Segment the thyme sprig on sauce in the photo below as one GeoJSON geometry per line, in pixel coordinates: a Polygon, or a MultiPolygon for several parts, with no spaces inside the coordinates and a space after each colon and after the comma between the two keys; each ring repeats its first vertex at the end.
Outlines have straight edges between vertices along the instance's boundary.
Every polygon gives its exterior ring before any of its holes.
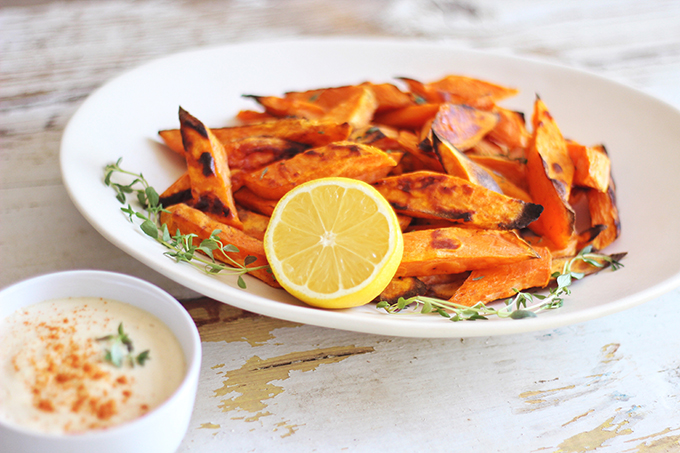
{"type": "Polygon", "coordinates": [[[541,311],[559,308],[563,306],[565,296],[571,294],[570,286],[574,280],[578,280],[584,277],[584,273],[572,271],[572,267],[575,262],[581,261],[598,268],[609,266],[615,271],[623,266],[616,257],[593,252],[592,247],[588,246],[583,249],[574,257],[566,262],[561,272],[556,272],[552,276],[557,284],[546,294],[516,291],[516,295],[504,301],[505,305],[498,309],[480,302],[470,307],[462,305],[446,300],[431,297],[419,296],[408,298],[399,298],[395,304],[384,301],[377,303],[377,307],[393,314],[403,312],[408,308],[413,309],[407,313],[438,314],[455,322],[462,321],[487,320],[491,316],[502,318],[520,319],[534,317],[541,311]]]}
{"type": "Polygon", "coordinates": [[[173,236],[169,231],[166,224],[160,222],[160,215],[164,210],[157,192],[148,182],[141,173],[136,173],[125,170],[120,165],[122,158],[118,158],[117,163],[106,165],[104,183],[115,190],[117,200],[122,204],[128,204],[120,210],[126,214],[132,223],[135,219],[141,220],[140,229],[148,236],[154,239],[168,249],[164,254],[178,262],[185,262],[210,274],[225,273],[237,275],[237,283],[240,288],[245,289],[246,285],[243,275],[254,270],[269,268],[265,266],[249,267],[257,258],[253,256],[247,256],[242,264],[231,258],[227,253],[238,253],[239,249],[231,244],[224,244],[219,237],[221,230],[217,229],[212,232],[209,238],[203,240],[196,246],[194,242],[197,234],[182,234],[178,229],[173,236]],[[111,179],[116,173],[132,176],[132,181],[127,184],[115,182],[111,179]],[[136,211],[127,200],[127,195],[135,195],[139,204],[143,207],[143,211],[136,211]],[[215,251],[220,251],[229,263],[218,262],[214,257],[215,251]]]}
{"type": "Polygon", "coordinates": [[[133,368],[136,365],[144,366],[145,362],[150,359],[150,352],[148,349],[136,355],[133,355],[134,347],[132,341],[124,330],[122,321],[118,327],[116,334],[111,334],[95,339],[99,342],[110,342],[110,348],[105,349],[105,353],[104,360],[119,368],[126,364],[133,368]]]}

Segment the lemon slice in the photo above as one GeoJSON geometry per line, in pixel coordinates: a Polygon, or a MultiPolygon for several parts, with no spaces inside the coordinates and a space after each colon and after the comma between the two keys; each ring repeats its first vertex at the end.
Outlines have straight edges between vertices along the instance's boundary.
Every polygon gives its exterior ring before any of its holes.
{"type": "Polygon", "coordinates": [[[284,289],[305,303],[316,307],[337,309],[358,306],[368,303],[381,293],[393,277],[401,261],[403,250],[403,239],[396,214],[384,197],[371,186],[358,180],[336,177],[313,180],[296,187],[281,198],[272,214],[264,239],[265,252],[274,276],[284,289]]]}

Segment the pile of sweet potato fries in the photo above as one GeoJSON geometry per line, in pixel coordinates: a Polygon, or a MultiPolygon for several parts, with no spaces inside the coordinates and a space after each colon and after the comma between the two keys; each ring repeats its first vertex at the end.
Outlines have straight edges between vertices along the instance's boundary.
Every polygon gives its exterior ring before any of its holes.
{"type": "MultiPolygon", "coordinates": [[[[601,251],[620,235],[620,225],[609,157],[603,145],[586,146],[564,138],[542,99],[536,98],[529,126],[522,113],[501,107],[497,102],[516,94],[517,90],[469,77],[453,75],[428,83],[402,77],[396,83],[369,83],[265,96],[249,95],[261,108],[238,112],[239,126],[209,128],[180,107],[178,129],[158,132],[168,148],[186,157],[187,172],[161,195],[161,202],[168,211],[160,218],[169,228],[204,239],[219,228],[221,240],[240,249],[231,255],[236,261],[255,256],[253,267],[267,263],[261,240],[277,200],[298,184],[317,178],[337,176],[359,179],[373,185],[390,203],[401,221],[405,251],[396,275],[379,299],[388,301],[425,294],[469,306],[511,296],[518,290],[547,287],[555,270],[586,245],[601,251]],[[582,228],[577,232],[576,211],[582,228]]],[[[271,273],[261,269],[251,274],[272,286],[278,286],[271,273]]],[[[597,268],[585,266],[580,270],[593,273],[597,268]]]]}

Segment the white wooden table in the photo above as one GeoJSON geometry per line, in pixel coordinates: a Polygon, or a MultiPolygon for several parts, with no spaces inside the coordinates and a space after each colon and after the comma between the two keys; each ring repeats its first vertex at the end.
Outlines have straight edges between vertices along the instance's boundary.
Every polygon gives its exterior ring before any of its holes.
{"type": "Polygon", "coordinates": [[[674,291],[634,309],[592,321],[548,331],[509,336],[438,340],[382,337],[296,324],[256,315],[206,299],[161,276],[115,248],[90,227],[70,201],[61,182],[58,163],[60,137],[68,120],[89,93],[112,77],[153,58],[201,46],[281,37],[316,35],[402,36],[449,40],[454,45],[539,58],[590,70],[640,89],[680,108],[680,2],[671,0],[581,0],[357,1],[201,1],[137,0],[30,2],[0,0],[0,288],[38,273],[80,268],[106,269],[135,275],[157,284],[182,300],[201,330],[204,358],[199,391],[191,424],[180,451],[310,451],[669,452],[680,451],[680,291],[674,291]]]}

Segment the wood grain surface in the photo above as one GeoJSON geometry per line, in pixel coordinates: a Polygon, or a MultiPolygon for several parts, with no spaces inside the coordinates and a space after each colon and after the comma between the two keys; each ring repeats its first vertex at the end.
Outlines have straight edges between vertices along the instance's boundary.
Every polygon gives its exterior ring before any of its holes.
{"type": "Polygon", "coordinates": [[[199,296],[135,261],[102,238],[74,208],[62,183],[58,162],[60,140],[66,123],[87,96],[111,78],[154,58],[204,46],[301,36],[407,37],[450,42],[456,46],[530,57],[588,70],[632,86],[680,108],[680,1],[670,0],[483,0],[451,1],[381,0],[307,1],[297,0],[217,1],[121,0],[91,1],[1,0],[0,11],[0,288],[41,273],[78,268],[106,269],[138,276],[162,287],[183,301],[199,328],[203,342],[203,364],[196,405],[181,452],[358,451],[601,452],[680,452],[680,359],[676,353],[680,340],[680,294],[677,290],[633,309],[590,322],[537,333],[467,339],[408,339],[359,334],[298,324],[255,315],[199,296]]]}

